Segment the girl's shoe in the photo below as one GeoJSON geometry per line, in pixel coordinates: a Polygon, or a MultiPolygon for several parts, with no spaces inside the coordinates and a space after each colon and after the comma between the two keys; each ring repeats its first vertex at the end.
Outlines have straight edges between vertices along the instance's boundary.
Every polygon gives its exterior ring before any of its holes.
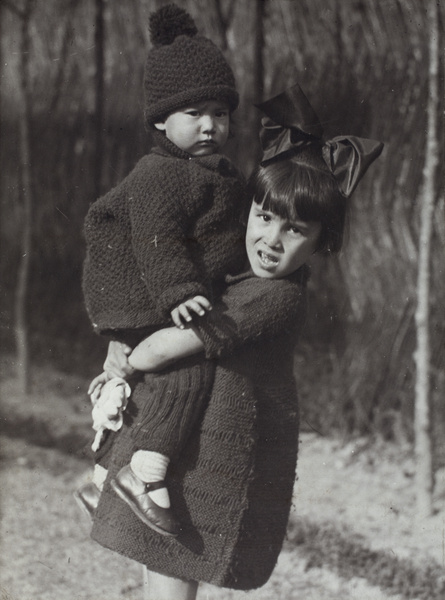
{"type": "Polygon", "coordinates": [[[76,501],[79,506],[88,517],[92,518],[98,505],[101,494],[100,489],[92,482],[90,482],[85,484],[75,491],[73,495],[76,501]]]}
{"type": "Polygon", "coordinates": [[[180,533],[180,527],[170,509],[163,508],[155,503],[149,496],[149,491],[166,487],[165,482],[145,483],[134,474],[130,466],[129,464],[121,469],[114,479],[111,481],[111,485],[120,498],[126,502],[137,516],[148,526],[162,535],[175,537],[180,533]]]}

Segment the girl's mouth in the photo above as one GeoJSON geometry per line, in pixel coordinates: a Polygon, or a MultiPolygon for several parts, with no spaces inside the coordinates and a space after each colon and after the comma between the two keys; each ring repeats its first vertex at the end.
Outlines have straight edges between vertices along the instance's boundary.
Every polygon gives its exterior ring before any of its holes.
{"type": "Polygon", "coordinates": [[[272,267],[277,265],[278,263],[278,259],[272,255],[268,254],[261,250],[258,251],[258,256],[262,264],[267,267],[272,267]]]}

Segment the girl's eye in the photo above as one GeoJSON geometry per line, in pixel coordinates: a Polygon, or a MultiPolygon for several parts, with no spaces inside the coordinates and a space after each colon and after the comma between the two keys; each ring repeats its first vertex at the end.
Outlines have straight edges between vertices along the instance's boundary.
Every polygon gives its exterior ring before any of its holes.
{"type": "Polygon", "coordinates": [[[260,214],[259,216],[261,220],[263,220],[264,222],[268,222],[272,219],[271,218],[269,215],[265,214],[260,214]]]}
{"type": "Polygon", "coordinates": [[[291,232],[296,234],[300,233],[300,229],[296,226],[290,226],[290,230],[291,232]]]}

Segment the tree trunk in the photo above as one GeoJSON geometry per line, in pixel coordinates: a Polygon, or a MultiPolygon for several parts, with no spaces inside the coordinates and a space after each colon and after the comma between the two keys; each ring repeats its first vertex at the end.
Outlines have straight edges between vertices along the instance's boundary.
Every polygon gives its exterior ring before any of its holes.
{"type": "Polygon", "coordinates": [[[250,152],[246,153],[247,157],[245,164],[248,174],[258,164],[261,154],[258,132],[258,112],[251,108],[253,104],[259,103],[263,100],[264,92],[264,62],[263,58],[264,44],[264,23],[265,5],[267,0],[260,0],[255,3],[253,18],[253,42],[252,81],[251,90],[248,99],[248,111],[246,116],[248,131],[252,132],[250,144],[250,152]]]}
{"type": "Polygon", "coordinates": [[[94,185],[95,199],[101,195],[102,185],[103,143],[104,104],[104,6],[104,0],[95,0],[96,15],[95,18],[95,61],[96,65],[95,76],[95,149],[94,172],[94,185]]]}
{"type": "Polygon", "coordinates": [[[419,517],[430,516],[433,510],[432,496],[433,492],[433,452],[431,432],[430,401],[430,343],[429,330],[430,270],[432,226],[436,185],[436,171],[438,163],[438,128],[437,119],[439,107],[438,86],[439,40],[438,14],[435,0],[429,0],[428,7],[429,57],[429,87],[427,111],[427,128],[426,151],[423,178],[418,268],[416,323],[417,330],[416,373],[415,402],[415,424],[416,486],[418,511],[419,517]]]}
{"type": "Polygon", "coordinates": [[[16,317],[15,324],[17,355],[17,374],[21,391],[25,394],[29,393],[30,383],[29,347],[28,323],[26,307],[28,292],[30,266],[32,247],[32,208],[33,204],[32,193],[31,150],[31,99],[29,62],[30,50],[30,22],[34,0],[27,0],[24,10],[21,14],[20,75],[20,100],[18,109],[19,115],[20,168],[21,182],[21,194],[23,202],[23,218],[22,227],[21,258],[19,266],[16,291],[15,310],[16,317]]]}

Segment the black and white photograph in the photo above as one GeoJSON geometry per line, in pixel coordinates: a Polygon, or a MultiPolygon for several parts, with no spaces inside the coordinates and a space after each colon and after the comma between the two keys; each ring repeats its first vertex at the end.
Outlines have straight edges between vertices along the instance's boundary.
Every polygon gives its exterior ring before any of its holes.
{"type": "Polygon", "coordinates": [[[445,3],[433,0],[0,0],[0,600],[445,600],[445,3]]]}

